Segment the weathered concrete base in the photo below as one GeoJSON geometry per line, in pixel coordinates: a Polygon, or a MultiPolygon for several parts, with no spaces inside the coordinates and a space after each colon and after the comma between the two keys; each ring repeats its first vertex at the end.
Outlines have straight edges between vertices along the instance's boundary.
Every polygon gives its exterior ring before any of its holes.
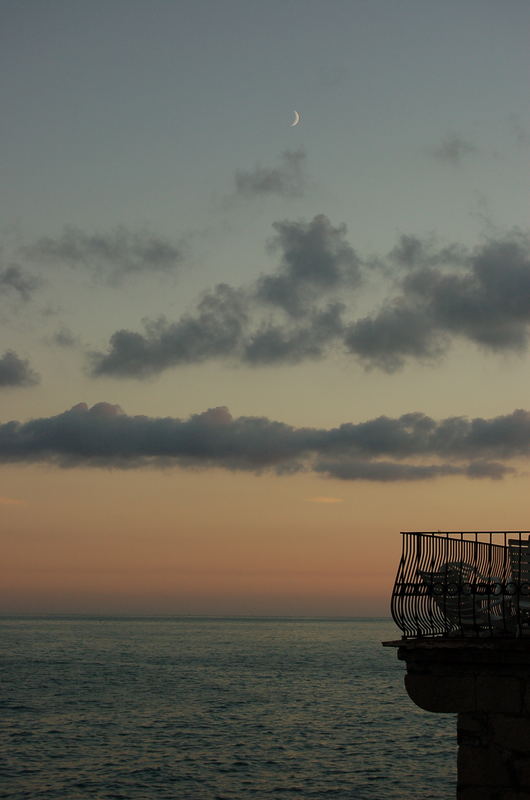
{"type": "Polygon", "coordinates": [[[410,697],[420,707],[431,712],[457,713],[458,761],[457,800],[530,800],[530,640],[511,638],[447,638],[406,640],[383,643],[398,648],[398,657],[407,663],[405,686],[410,697]]]}

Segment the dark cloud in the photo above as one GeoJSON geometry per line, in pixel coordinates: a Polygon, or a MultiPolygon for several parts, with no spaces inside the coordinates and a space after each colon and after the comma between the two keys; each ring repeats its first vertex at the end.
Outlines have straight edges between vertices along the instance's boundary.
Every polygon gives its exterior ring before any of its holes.
{"type": "Polygon", "coordinates": [[[457,244],[439,246],[434,239],[402,235],[390,253],[377,259],[378,274],[391,275],[393,296],[386,298],[377,311],[355,318],[354,312],[364,275],[372,270],[375,261],[359,258],[347,240],[345,225],[334,226],[325,215],[318,215],[309,222],[284,220],[274,223],[275,234],[268,247],[280,259],[277,269],[243,288],[233,288],[223,283],[205,295],[193,310],[173,323],[164,319],[146,323],[143,332],[124,330],[114,332],[107,352],[92,354],[92,375],[146,377],[173,366],[216,359],[256,365],[299,363],[307,359],[324,358],[333,346],[355,357],[368,369],[376,368],[391,373],[403,367],[409,360],[432,363],[443,356],[456,339],[471,341],[486,351],[522,353],[528,349],[530,324],[530,236],[518,230],[489,240],[472,250],[457,244]]]}
{"type": "Polygon", "coordinates": [[[453,417],[438,421],[419,412],[408,413],[396,419],[382,416],[367,422],[355,424],[347,423],[336,429],[331,443],[334,450],[346,445],[364,456],[406,458],[415,456],[428,457],[435,455],[445,459],[468,459],[472,461],[515,458],[530,455],[530,412],[519,409],[507,415],[502,415],[491,419],[475,418],[471,420],[464,417],[453,417]]]}
{"type": "Polygon", "coordinates": [[[146,231],[131,231],[121,225],[110,232],[89,234],[73,226],[67,226],[59,237],[42,237],[32,244],[21,248],[21,252],[28,258],[34,261],[55,264],[65,264],[72,267],[82,267],[90,270],[110,283],[115,283],[129,273],[172,272],[183,260],[182,248],[162,237],[146,231]]]}
{"type": "Polygon", "coordinates": [[[484,478],[489,478],[493,480],[500,480],[507,475],[515,473],[515,469],[509,467],[498,462],[476,461],[469,464],[467,468],[467,476],[471,478],[475,478],[479,479],[484,478]]]}
{"type": "Polygon", "coordinates": [[[11,387],[19,387],[30,386],[38,383],[40,379],[38,375],[31,368],[28,361],[20,358],[15,352],[8,350],[0,358],[0,388],[11,387]]]}
{"type": "Polygon", "coordinates": [[[94,353],[91,357],[93,375],[106,375],[147,377],[174,365],[196,363],[209,359],[232,356],[236,353],[242,340],[243,330],[247,317],[246,300],[242,292],[225,284],[219,284],[215,290],[204,295],[194,315],[185,315],[175,323],[170,323],[163,318],[155,322],[146,323],[145,334],[124,330],[116,331],[111,338],[109,351],[105,354],[94,353]]]}
{"type": "Polygon", "coordinates": [[[251,364],[296,363],[308,358],[322,357],[330,343],[341,336],[343,304],[335,301],[323,306],[326,295],[344,289],[352,289],[360,283],[360,262],[346,239],[346,226],[334,227],[324,215],[318,215],[310,223],[285,221],[274,223],[276,235],[270,243],[271,250],[280,254],[280,267],[274,274],[262,277],[256,285],[238,289],[222,284],[203,297],[194,311],[171,323],[164,319],[154,323],[146,323],[144,332],[121,330],[113,333],[107,353],[94,353],[91,358],[92,375],[147,377],[175,365],[200,362],[209,359],[227,359],[251,364]],[[270,313],[284,314],[282,319],[269,319],[270,313]]]}
{"type": "Polygon", "coordinates": [[[432,361],[443,352],[442,340],[437,332],[426,309],[412,307],[403,300],[397,300],[384,306],[376,316],[363,318],[346,327],[344,334],[344,343],[348,351],[356,355],[367,368],[379,368],[389,373],[394,372],[403,367],[407,356],[424,361],[432,361]]]}
{"type": "Polygon", "coordinates": [[[302,197],[305,185],[305,174],[306,152],[301,148],[293,151],[288,150],[283,153],[280,159],[280,165],[276,167],[262,167],[258,165],[251,171],[239,170],[235,173],[236,193],[246,197],[252,196],[275,195],[285,197],[302,197]]]}
{"type": "Polygon", "coordinates": [[[403,285],[404,290],[407,296],[418,301],[433,317],[435,325],[446,332],[463,336],[485,347],[495,350],[521,350],[526,348],[530,318],[530,242],[528,238],[516,232],[507,239],[488,242],[476,250],[469,259],[466,270],[458,273],[448,273],[427,268],[408,275],[403,285]]]}
{"type": "Polygon", "coordinates": [[[428,266],[458,265],[463,263],[468,256],[467,249],[457,244],[453,244],[443,247],[437,247],[434,237],[422,238],[411,235],[401,234],[398,243],[389,253],[387,261],[392,268],[396,265],[410,269],[428,266]]]}
{"type": "Polygon", "coordinates": [[[358,320],[345,328],[344,342],[349,351],[355,354],[368,366],[393,371],[403,366],[407,358],[430,361],[444,353],[456,337],[466,339],[488,350],[498,352],[523,352],[528,348],[530,317],[530,238],[518,230],[506,236],[490,240],[471,252],[455,245],[442,251],[425,251],[424,245],[417,240],[403,241],[390,255],[391,259],[401,258],[410,268],[398,283],[401,294],[385,304],[377,314],[358,320]]]}
{"type": "Polygon", "coordinates": [[[41,281],[36,277],[26,272],[18,264],[12,264],[0,270],[0,294],[15,297],[25,302],[30,300],[35,290],[41,285],[41,281]]]}
{"type": "Polygon", "coordinates": [[[424,481],[442,477],[459,475],[470,478],[487,478],[495,480],[499,480],[516,471],[512,468],[497,462],[478,461],[462,466],[458,466],[450,464],[440,464],[418,465],[384,461],[377,461],[369,462],[352,459],[343,459],[335,461],[318,461],[314,467],[315,471],[340,480],[363,480],[380,482],[413,481],[424,481]]]}
{"type": "Polygon", "coordinates": [[[315,466],[315,471],[340,480],[365,480],[379,482],[414,481],[431,479],[439,477],[465,474],[464,468],[447,465],[414,465],[383,461],[368,462],[356,460],[343,459],[338,461],[319,461],[315,466]]]}
{"type": "Polygon", "coordinates": [[[0,462],[49,462],[63,467],[88,466],[124,468],[180,466],[186,468],[218,468],[256,472],[271,470],[281,476],[306,471],[342,480],[359,480],[387,482],[425,480],[448,476],[499,479],[515,470],[502,461],[530,457],[530,412],[519,410],[505,416],[488,419],[455,418],[438,421],[417,412],[395,418],[381,417],[357,424],[348,423],[332,429],[299,428],[259,417],[232,417],[225,407],[214,408],[186,419],[128,416],[117,405],[98,403],[89,409],[84,403],[54,417],[35,419],[25,423],[11,421],[0,425],[0,462]]]}
{"type": "Polygon", "coordinates": [[[440,144],[434,148],[433,153],[434,157],[444,162],[455,165],[459,165],[465,156],[475,153],[478,149],[476,145],[455,133],[451,133],[446,135],[440,144]]]}
{"type": "Polygon", "coordinates": [[[296,326],[290,325],[277,325],[270,323],[262,327],[250,336],[243,353],[243,361],[253,365],[282,364],[294,364],[309,359],[317,359],[323,357],[330,342],[337,339],[342,331],[341,315],[343,308],[342,304],[336,303],[321,311],[316,311],[301,324],[296,326]]]}
{"type": "Polygon", "coordinates": [[[309,224],[303,221],[293,222],[288,220],[273,223],[276,234],[269,243],[269,250],[280,253],[280,267],[276,273],[261,277],[257,287],[256,296],[258,300],[278,307],[294,316],[302,314],[323,294],[341,289],[358,287],[361,282],[361,263],[355,252],[346,239],[346,225],[334,227],[325,215],[319,214],[309,224]]]}

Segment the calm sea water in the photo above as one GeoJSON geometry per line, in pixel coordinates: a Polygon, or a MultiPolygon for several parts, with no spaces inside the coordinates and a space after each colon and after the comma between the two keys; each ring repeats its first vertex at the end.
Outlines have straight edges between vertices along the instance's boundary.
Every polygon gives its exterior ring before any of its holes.
{"type": "Polygon", "coordinates": [[[403,686],[404,668],[393,649],[383,648],[380,641],[398,638],[396,627],[388,620],[225,619],[5,619],[0,619],[0,797],[15,800],[76,800],[87,797],[102,800],[245,800],[249,798],[283,800],[385,800],[389,799],[446,800],[454,796],[456,764],[455,717],[422,712],[408,699],[403,686]]]}

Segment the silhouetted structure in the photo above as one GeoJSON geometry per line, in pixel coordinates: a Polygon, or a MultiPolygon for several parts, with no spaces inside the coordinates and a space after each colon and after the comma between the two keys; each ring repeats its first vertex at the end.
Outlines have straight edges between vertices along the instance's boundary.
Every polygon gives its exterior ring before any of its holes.
{"type": "Polygon", "coordinates": [[[439,532],[403,533],[403,551],[392,595],[392,616],[404,634],[402,640],[383,643],[398,648],[398,657],[406,662],[405,686],[410,697],[419,707],[432,712],[457,713],[458,755],[457,799],[462,800],[519,800],[530,797],[530,541],[527,531],[443,533],[439,532]]]}

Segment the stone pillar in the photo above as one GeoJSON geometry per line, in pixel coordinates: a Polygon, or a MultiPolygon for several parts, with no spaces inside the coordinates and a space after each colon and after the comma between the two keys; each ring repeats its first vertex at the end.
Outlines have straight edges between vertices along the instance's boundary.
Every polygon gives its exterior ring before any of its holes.
{"type": "Polygon", "coordinates": [[[383,643],[398,648],[398,658],[406,662],[405,685],[410,698],[426,711],[457,714],[458,762],[457,799],[462,800],[530,800],[530,640],[518,638],[442,638],[405,640],[383,643]]]}

